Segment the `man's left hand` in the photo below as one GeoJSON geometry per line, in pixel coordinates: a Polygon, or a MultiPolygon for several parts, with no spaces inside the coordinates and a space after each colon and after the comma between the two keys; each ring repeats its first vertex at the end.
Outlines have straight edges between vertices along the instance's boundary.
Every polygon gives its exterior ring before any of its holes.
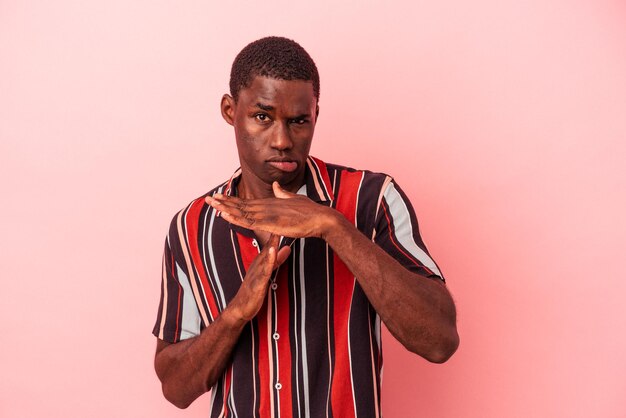
{"type": "Polygon", "coordinates": [[[314,202],[305,196],[288,192],[281,188],[277,181],[272,184],[275,198],[255,199],[243,199],[236,197],[217,194],[212,197],[208,196],[204,200],[215,209],[221,212],[221,216],[228,222],[245,228],[265,231],[275,234],[293,238],[314,237],[323,238],[332,226],[338,213],[332,209],[314,202]]]}

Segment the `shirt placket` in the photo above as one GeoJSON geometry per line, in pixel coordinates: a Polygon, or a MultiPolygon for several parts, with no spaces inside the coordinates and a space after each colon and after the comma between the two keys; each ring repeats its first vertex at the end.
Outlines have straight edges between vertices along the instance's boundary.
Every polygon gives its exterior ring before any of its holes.
{"type": "MultiPolygon", "coordinates": [[[[277,292],[278,288],[277,278],[279,269],[274,271],[270,280],[270,291],[268,295],[268,305],[267,316],[268,330],[271,337],[269,340],[270,344],[270,354],[272,361],[272,373],[270,381],[273,388],[272,393],[274,416],[281,416],[278,412],[280,409],[280,393],[282,389],[282,384],[280,380],[279,348],[278,346],[281,336],[278,330],[278,321],[279,319],[277,314],[278,310],[277,292]]],[[[260,245],[255,237],[252,241],[252,245],[256,248],[259,254],[261,251],[260,245]]]]}

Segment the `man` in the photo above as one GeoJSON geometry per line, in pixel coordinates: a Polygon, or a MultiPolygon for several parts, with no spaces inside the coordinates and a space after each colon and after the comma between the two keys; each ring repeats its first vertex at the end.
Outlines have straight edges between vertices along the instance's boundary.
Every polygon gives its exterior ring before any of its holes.
{"type": "Polygon", "coordinates": [[[166,398],[183,409],[204,392],[212,389],[211,417],[224,416],[370,417],[380,415],[380,374],[382,366],[380,319],[406,348],[432,362],[445,362],[458,347],[454,305],[436,264],[429,256],[420,237],[413,209],[398,185],[386,175],[336,166],[308,155],[319,111],[319,77],[314,62],[299,44],[284,38],[271,37],[252,42],[239,53],[232,66],[230,85],[231,94],[222,96],[221,109],[225,121],[233,126],[241,166],[230,179],[189,204],[173,218],[165,245],[161,302],[154,332],[158,339],[154,364],[166,398]]]}

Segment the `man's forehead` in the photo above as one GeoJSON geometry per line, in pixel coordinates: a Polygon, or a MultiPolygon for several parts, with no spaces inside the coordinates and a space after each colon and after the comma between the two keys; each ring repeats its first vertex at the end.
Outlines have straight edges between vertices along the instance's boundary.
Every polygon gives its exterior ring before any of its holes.
{"type": "Polygon", "coordinates": [[[248,87],[244,88],[240,91],[240,97],[243,96],[248,99],[254,101],[258,101],[265,104],[285,99],[296,100],[303,100],[307,102],[315,99],[312,82],[304,80],[287,80],[261,76],[255,76],[248,87]]]}

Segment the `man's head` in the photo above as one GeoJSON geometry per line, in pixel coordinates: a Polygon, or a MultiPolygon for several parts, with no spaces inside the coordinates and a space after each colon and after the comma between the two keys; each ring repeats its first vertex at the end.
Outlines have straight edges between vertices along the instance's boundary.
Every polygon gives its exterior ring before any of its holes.
{"type": "Polygon", "coordinates": [[[261,197],[271,191],[272,182],[277,181],[288,190],[295,193],[304,182],[306,163],[319,111],[319,77],[315,64],[303,48],[293,41],[283,38],[270,37],[255,41],[244,48],[234,61],[231,77],[231,95],[224,94],[221,104],[222,114],[227,123],[233,126],[242,170],[242,188],[248,196],[261,197]]]}
{"type": "Polygon", "coordinates": [[[241,89],[249,87],[255,77],[260,76],[281,80],[297,80],[308,81],[312,83],[315,97],[319,101],[320,89],[320,82],[317,67],[308,53],[295,41],[282,37],[267,37],[255,41],[247,45],[237,56],[232,65],[230,77],[230,95],[237,101],[241,89]]]}

